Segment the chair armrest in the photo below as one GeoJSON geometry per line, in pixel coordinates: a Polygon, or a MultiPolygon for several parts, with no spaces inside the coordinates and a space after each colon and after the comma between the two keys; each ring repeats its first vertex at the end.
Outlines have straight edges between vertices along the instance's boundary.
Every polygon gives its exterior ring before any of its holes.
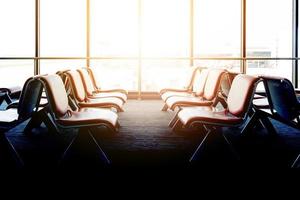
{"type": "Polygon", "coordinates": [[[18,99],[17,101],[15,101],[9,104],[6,108],[6,110],[13,108],[18,108],[19,103],[18,99]]]}
{"type": "Polygon", "coordinates": [[[160,89],[160,93],[161,95],[167,92],[187,92],[190,90],[186,88],[187,89],[178,89],[170,88],[166,88],[161,90],[160,89]]]}
{"type": "Polygon", "coordinates": [[[118,92],[123,93],[127,95],[128,95],[128,91],[124,89],[112,89],[108,90],[97,90],[96,93],[109,92],[107,93],[112,92],[118,92]]]}

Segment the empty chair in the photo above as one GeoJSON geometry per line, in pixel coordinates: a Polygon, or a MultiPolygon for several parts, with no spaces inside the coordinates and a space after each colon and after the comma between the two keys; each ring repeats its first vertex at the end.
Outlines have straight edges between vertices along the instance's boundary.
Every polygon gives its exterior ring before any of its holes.
{"type": "Polygon", "coordinates": [[[80,108],[87,107],[93,107],[110,108],[114,108],[119,112],[123,112],[123,102],[121,99],[114,97],[93,98],[89,98],[86,93],[85,90],[82,79],[78,71],[67,71],[66,74],[69,80],[72,91],[72,93],[73,97],[77,104],[80,108]]]}
{"type": "Polygon", "coordinates": [[[120,92],[127,95],[128,93],[129,92],[124,89],[119,88],[117,89],[113,89],[105,90],[101,87],[100,83],[101,82],[97,80],[97,77],[96,77],[92,68],[88,67],[89,68],[84,68],[88,71],[91,78],[94,86],[95,92],[106,92],[104,93],[111,92],[120,92]]]}
{"type": "Polygon", "coordinates": [[[178,107],[202,106],[209,106],[213,104],[215,99],[216,98],[220,88],[220,84],[222,77],[226,72],[225,70],[219,69],[211,69],[208,74],[208,75],[204,85],[203,83],[200,88],[199,86],[198,92],[199,90],[198,96],[185,96],[187,97],[174,96],[167,99],[166,104],[167,105],[169,109],[174,110],[178,107]]]}
{"type": "MultiPolygon", "coordinates": [[[[5,132],[9,130],[30,118],[33,118],[30,120],[34,120],[37,116],[35,115],[38,111],[39,104],[42,92],[42,84],[35,79],[38,77],[30,77],[25,83],[22,90],[19,102],[17,108],[11,108],[0,112],[0,128],[1,132],[5,132]]],[[[7,146],[12,154],[13,154],[18,165],[23,165],[23,162],[13,147],[7,139],[4,133],[0,134],[2,144],[0,145],[7,146]]],[[[27,125],[24,131],[29,131],[29,125],[27,125]]]]}
{"type": "Polygon", "coordinates": [[[21,94],[22,88],[17,86],[15,87],[10,87],[4,88],[0,88],[0,107],[1,105],[4,101],[5,101],[7,105],[12,104],[14,100],[12,99],[19,99],[21,94]]]}
{"type": "MultiPolygon", "coordinates": [[[[68,99],[64,85],[61,79],[58,75],[50,75],[46,76],[42,76],[40,79],[44,86],[46,91],[47,96],[50,106],[50,113],[54,122],[57,127],[64,128],[78,128],[79,132],[77,138],[81,138],[80,140],[83,138],[88,138],[82,140],[88,143],[76,148],[83,148],[80,150],[85,151],[85,148],[89,148],[89,145],[95,145],[97,151],[101,157],[106,163],[110,163],[110,161],[102,150],[97,142],[91,132],[92,128],[100,126],[104,126],[108,128],[111,132],[117,132],[119,127],[118,118],[117,114],[109,109],[93,108],[80,108],[74,112],[69,106],[68,99]]],[[[66,155],[68,151],[74,143],[74,139],[67,149],[64,155],[66,155]]]]}
{"type": "Polygon", "coordinates": [[[169,107],[168,106],[166,102],[169,98],[174,97],[193,97],[202,96],[204,91],[206,80],[209,73],[209,70],[207,69],[202,69],[198,68],[195,72],[193,80],[192,90],[186,91],[176,91],[178,92],[172,91],[166,92],[161,95],[162,100],[166,103],[165,104],[162,110],[163,111],[167,111],[169,107]]]}
{"type": "Polygon", "coordinates": [[[185,85],[182,89],[172,88],[165,88],[160,90],[160,95],[161,95],[167,92],[191,92],[193,87],[194,78],[195,78],[196,74],[199,70],[199,67],[197,67],[193,66],[195,67],[190,67],[188,75],[188,78],[186,86],[185,85]]]}
{"type": "Polygon", "coordinates": [[[195,85],[195,81],[199,75],[202,69],[203,68],[197,67],[191,67],[189,70],[189,76],[188,83],[184,88],[180,89],[171,88],[167,88],[160,90],[161,99],[165,101],[168,97],[176,95],[183,95],[187,94],[189,95],[193,93],[193,90],[195,85]]]}
{"type": "Polygon", "coordinates": [[[227,107],[227,99],[229,91],[231,87],[232,83],[234,79],[239,73],[231,72],[226,72],[222,77],[220,83],[220,88],[216,98],[213,105],[215,107],[220,103],[224,109],[225,108],[227,107]]]}
{"type": "Polygon", "coordinates": [[[243,125],[247,118],[248,112],[250,108],[256,86],[259,78],[251,76],[241,74],[236,76],[229,91],[227,103],[228,105],[227,109],[219,111],[213,109],[209,110],[208,108],[199,109],[189,108],[183,108],[178,114],[178,121],[176,122],[176,126],[182,126],[185,128],[189,128],[196,124],[201,124],[206,128],[207,132],[205,137],[189,161],[192,161],[198,158],[203,150],[208,137],[212,137],[212,139],[218,135],[225,140],[226,143],[230,144],[224,134],[220,131],[214,131],[216,128],[221,127],[232,126],[234,127],[243,125]],[[214,134],[211,133],[214,132],[214,134]]]}
{"type": "Polygon", "coordinates": [[[91,77],[89,75],[87,70],[83,69],[78,69],[77,71],[79,72],[83,81],[85,90],[88,98],[92,98],[111,97],[115,97],[120,99],[125,103],[127,99],[127,95],[121,92],[102,92],[98,90],[95,90],[91,77]]]}
{"type": "MultiPolygon", "coordinates": [[[[254,106],[253,113],[250,120],[244,129],[245,132],[252,128],[260,122],[268,131],[271,135],[275,135],[276,131],[273,125],[270,121],[269,118],[276,120],[282,123],[297,129],[300,130],[300,117],[299,119],[300,111],[300,103],[297,96],[293,85],[288,79],[280,77],[261,76],[264,85],[267,98],[267,102],[264,106],[258,105],[254,106]]],[[[299,161],[300,157],[299,155],[292,165],[292,167],[300,167],[299,161]]]]}
{"type": "Polygon", "coordinates": [[[247,124],[247,128],[245,131],[260,122],[264,125],[271,134],[277,133],[273,126],[269,120],[271,118],[281,122],[294,128],[299,129],[300,127],[300,117],[299,119],[300,111],[300,104],[292,84],[289,80],[285,78],[277,77],[261,76],[266,92],[267,100],[267,104],[264,106],[258,105],[254,106],[254,113],[251,118],[251,121],[247,124]]]}

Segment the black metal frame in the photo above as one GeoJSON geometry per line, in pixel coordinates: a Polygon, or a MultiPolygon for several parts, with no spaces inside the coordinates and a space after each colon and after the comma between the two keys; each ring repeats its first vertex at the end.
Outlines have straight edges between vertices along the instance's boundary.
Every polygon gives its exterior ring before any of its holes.
{"type": "MultiPolygon", "coordinates": [[[[198,58],[194,57],[193,52],[194,38],[193,40],[194,32],[194,12],[193,8],[194,0],[190,0],[191,7],[190,10],[190,26],[189,28],[191,33],[190,44],[190,56],[186,58],[146,58],[142,57],[141,52],[141,42],[139,42],[139,55],[135,58],[98,58],[90,56],[90,22],[91,18],[90,13],[90,0],[86,0],[87,9],[86,22],[87,22],[86,29],[87,34],[86,39],[87,42],[86,47],[86,57],[65,57],[67,58],[60,57],[56,59],[81,59],[85,60],[88,67],[90,64],[90,60],[95,59],[134,59],[139,60],[138,75],[138,96],[141,97],[141,86],[142,82],[141,63],[142,60],[153,59],[159,60],[162,59],[179,59],[190,60],[191,66],[195,60],[241,60],[241,72],[246,74],[247,66],[247,60],[293,60],[293,84],[298,88],[298,49],[299,43],[298,45],[299,13],[299,0],[293,0],[293,11],[292,15],[293,19],[293,53],[292,58],[247,58],[246,49],[247,49],[246,44],[246,26],[247,21],[246,16],[247,8],[247,0],[241,0],[241,53],[241,57],[237,58],[198,58]]],[[[40,57],[40,6],[41,0],[35,0],[35,57],[30,58],[28,57],[3,57],[2,58],[0,54],[0,60],[27,59],[34,59],[34,75],[40,74],[40,60],[45,59],[55,59],[53,58],[40,57]]],[[[139,0],[138,12],[139,14],[139,26],[141,26],[141,8],[142,0],[139,0]]]]}

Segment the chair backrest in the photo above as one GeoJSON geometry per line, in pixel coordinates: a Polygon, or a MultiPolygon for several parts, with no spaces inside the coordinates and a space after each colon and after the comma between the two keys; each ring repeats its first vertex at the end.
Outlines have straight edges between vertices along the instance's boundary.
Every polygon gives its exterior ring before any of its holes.
{"type": "Polygon", "coordinates": [[[226,72],[226,70],[220,69],[210,69],[206,80],[204,91],[203,95],[204,99],[211,101],[216,97],[218,92],[220,88],[220,85],[222,77],[226,72]]]}
{"type": "Polygon", "coordinates": [[[222,77],[221,82],[220,89],[223,96],[223,97],[227,98],[233,81],[234,79],[239,73],[229,72],[228,72],[222,77]]]}
{"type": "Polygon", "coordinates": [[[200,71],[200,67],[192,66],[194,67],[189,67],[189,69],[186,82],[185,88],[189,90],[192,90],[195,84],[194,84],[196,79],[195,79],[198,73],[199,75],[200,71]]]}
{"type": "Polygon", "coordinates": [[[66,73],[69,79],[69,81],[71,85],[74,97],[79,102],[84,102],[86,99],[86,94],[84,86],[83,81],[78,71],[72,71],[74,70],[66,72],[66,73]]]}
{"type": "Polygon", "coordinates": [[[297,117],[299,116],[300,105],[299,104],[293,85],[288,79],[279,77],[270,77],[264,76],[262,77],[270,107],[272,113],[275,114],[275,113],[281,117],[286,120],[293,120],[297,117]]]}
{"type": "Polygon", "coordinates": [[[196,72],[193,85],[193,92],[194,92],[196,96],[203,96],[205,87],[205,85],[209,72],[209,70],[207,69],[201,69],[201,72],[200,70],[200,69],[196,72]]]}
{"type": "Polygon", "coordinates": [[[39,78],[42,82],[45,88],[47,96],[47,98],[50,104],[51,109],[54,113],[56,117],[61,117],[65,116],[70,108],[68,103],[68,99],[64,84],[62,80],[59,75],[55,74],[51,75],[42,76],[39,78]]]}
{"type": "Polygon", "coordinates": [[[17,110],[18,110],[19,120],[23,120],[28,118],[32,116],[33,113],[37,111],[41,98],[41,97],[43,90],[43,86],[41,82],[36,79],[40,76],[36,76],[28,79],[26,81],[23,87],[20,98],[17,110]]]}
{"type": "Polygon", "coordinates": [[[82,79],[82,80],[87,96],[92,96],[94,91],[95,91],[94,84],[93,86],[93,82],[87,70],[83,69],[79,69],[76,71],[78,71],[82,79]]]}
{"type": "Polygon", "coordinates": [[[101,85],[100,87],[99,82],[96,77],[92,68],[88,67],[89,68],[85,68],[88,72],[91,78],[92,82],[94,86],[94,90],[101,90],[101,85]]]}
{"type": "Polygon", "coordinates": [[[247,112],[248,112],[251,105],[257,83],[259,79],[258,77],[251,76],[243,74],[238,74],[234,79],[229,92],[227,101],[228,107],[228,112],[229,112],[233,115],[239,117],[245,117],[247,112]]]}

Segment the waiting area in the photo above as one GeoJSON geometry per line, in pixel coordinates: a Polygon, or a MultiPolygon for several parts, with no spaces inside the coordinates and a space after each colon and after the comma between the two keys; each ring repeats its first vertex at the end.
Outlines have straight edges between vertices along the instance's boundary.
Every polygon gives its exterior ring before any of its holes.
{"type": "Polygon", "coordinates": [[[173,177],[177,172],[202,173],[212,170],[219,172],[228,170],[263,169],[300,169],[300,97],[299,42],[300,7],[299,0],[156,0],[10,0],[0,3],[0,176],[37,175],[69,175],[76,178],[80,175],[99,178],[116,173],[131,174],[127,169],[144,174],[167,172],[173,177]]]}
{"type": "Polygon", "coordinates": [[[59,71],[55,74],[34,76],[29,78],[25,83],[19,98],[10,97],[8,92],[4,94],[14,100],[9,104],[2,103],[0,112],[1,126],[1,145],[3,149],[1,157],[7,168],[18,170],[50,169],[57,170],[84,168],[97,171],[102,168],[152,167],[159,168],[163,167],[202,168],[223,168],[232,167],[240,169],[252,167],[299,168],[299,112],[300,108],[297,95],[291,83],[286,79],[277,77],[253,76],[229,72],[222,69],[209,69],[201,67],[193,67],[191,71],[186,89],[174,88],[167,88],[160,91],[162,100],[137,100],[127,99],[127,91],[123,89],[102,90],[97,86],[92,69],[81,68],[76,70],[59,71]],[[265,87],[265,92],[258,91],[256,86],[262,82],[265,87]]]}

